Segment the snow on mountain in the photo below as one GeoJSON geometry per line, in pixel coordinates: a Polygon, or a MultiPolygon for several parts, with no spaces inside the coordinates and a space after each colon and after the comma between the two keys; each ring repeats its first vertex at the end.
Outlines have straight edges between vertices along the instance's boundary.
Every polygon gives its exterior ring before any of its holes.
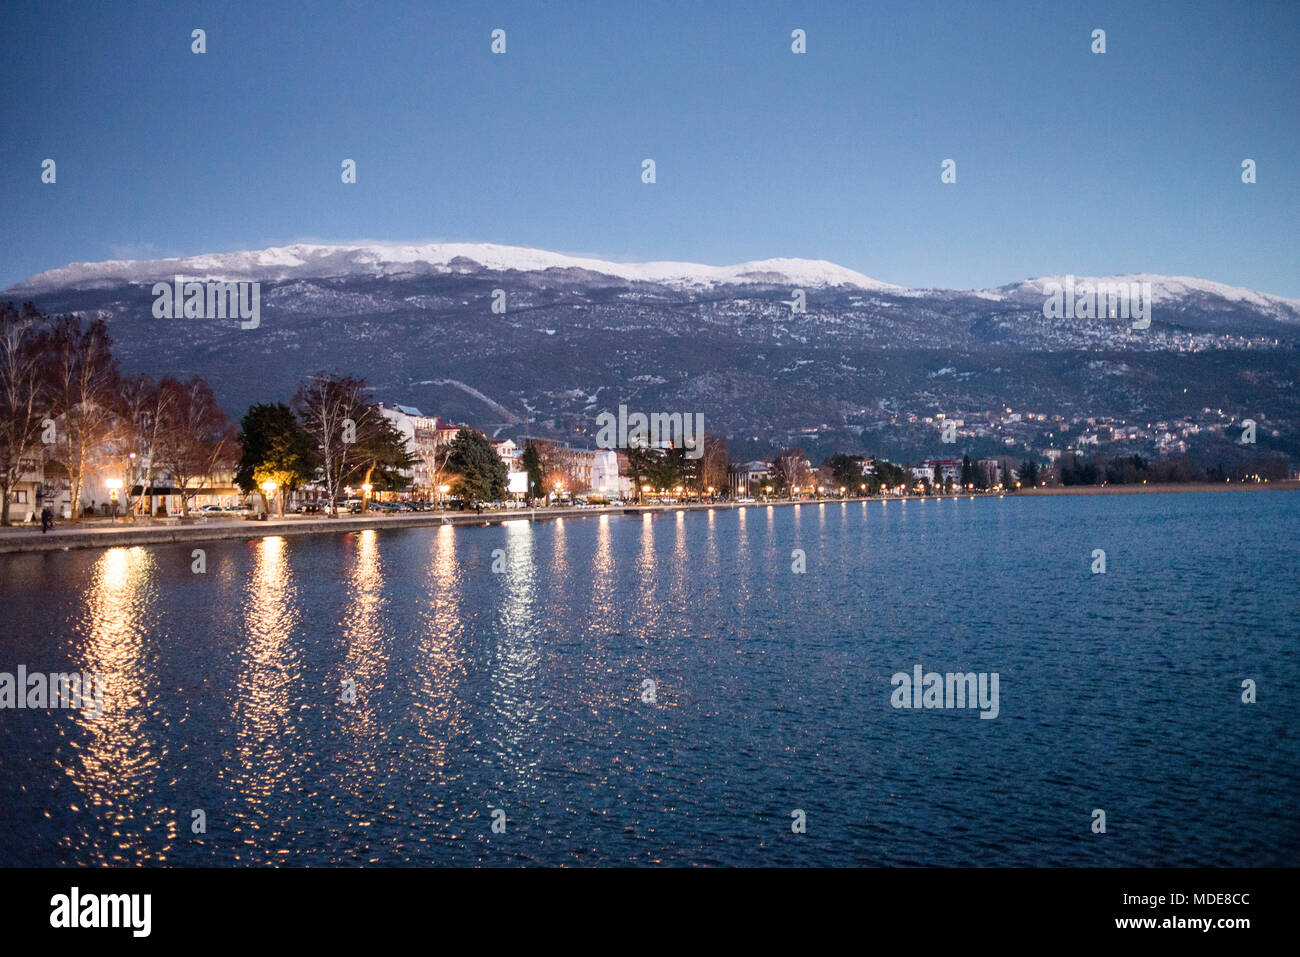
{"type": "Polygon", "coordinates": [[[477,267],[492,270],[540,271],[550,269],[576,269],[633,281],[643,281],[679,287],[709,288],[721,284],[776,284],[803,287],[850,286],[872,291],[899,292],[903,289],[823,260],[770,259],[725,267],[677,262],[617,263],[521,247],[468,243],[437,243],[420,245],[373,244],[361,245],[321,245],[301,244],[267,249],[145,261],[114,260],[96,263],[77,263],[40,273],[8,290],[25,294],[63,288],[93,288],[125,283],[141,283],[170,280],[177,275],[196,280],[279,280],[367,276],[378,277],[472,271],[477,267]]]}
{"type": "MultiPolygon", "coordinates": [[[[896,297],[927,298],[975,297],[1019,307],[1042,305],[1046,283],[1066,283],[1066,276],[1037,277],[991,289],[975,290],[912,289],[885,283],[825,260],[776,258],[723,267],[681,262],[620,263],[523,247],[481,243],[368,244],[299,244],[265,249],[143,261],[123,260],[73,264],[41,273],[11,287],[5,294],[23,296],[67,289],[89,289],[172,280],[177,274],[191,280],[270,281],[352,278],[401,278],[427,275],[468,274],[483,270],[537,272],[554,269],[577,270],[629,281],[659,284],[684,290],[707,289],[725,285],[773,285],[794,288],[849,288],[896,297]]],[[[1239,305],[1280,321],[1300,322],[1300,302],[1208,280],[1145,273],[1110,277],[1074,277],[1076,288],[1082,283],[1150,283],[1154,306],[1176,303],[1218,310],[1239,305]]]]}
{"type": "MultiPolygon", "coordinates": [[[[1216,299],[1249,307],[1278,318],[1300,319],[1300,299],[1288,299],[1222,283],[1190,277],[1142,273],[1104,277],[1073,276],[1072,281],[1076,290],[1083,284],[1091,284],[1094,289],[1100,284],[1137,283],[1150,285],[1153,305],[1204,298],[1216,299]]],[[[1064,274],[1029,279],[979,293],[987,297],[1022,302],[1044,300],[1044,288],[1053,283],[1064,289],[1068,278],[1064,274]]]]}

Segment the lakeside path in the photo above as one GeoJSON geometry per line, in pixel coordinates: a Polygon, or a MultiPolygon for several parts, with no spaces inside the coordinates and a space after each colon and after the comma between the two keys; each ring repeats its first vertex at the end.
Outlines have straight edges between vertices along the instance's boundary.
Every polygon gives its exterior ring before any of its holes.
{"type": "MultiPolygon", "coordinates": [[[[0,554],[8,553],[169,544],[307,534],[325,534],[372,529],[442,526],[483,526],[522,521],[542,521],[616,514],[665,513],[681,511],[723,510],[753,507],[836,504],[843,502],[905,501],[932,498],[1000,498],[1009,493],[970,492],[937,496],[920,495],[835,498],[743,503],[730,502],[584,508],[525,508],[475,513],[425,512],[395,515],[376,513],[328,518],[293,516],[256,521],[239,518],[195,518],[183,524],[179,519],[157,522],[92,520],[80,525],[63,522],[47,534],[25,525],[0,528],[0,554]]],[[[1061,495],[1140,494],[1298,490],[1300,481],[1259,484],[1249,483],[1053,487],[1016,491],[1011,497],[1036,497],[1061,495]]]]}

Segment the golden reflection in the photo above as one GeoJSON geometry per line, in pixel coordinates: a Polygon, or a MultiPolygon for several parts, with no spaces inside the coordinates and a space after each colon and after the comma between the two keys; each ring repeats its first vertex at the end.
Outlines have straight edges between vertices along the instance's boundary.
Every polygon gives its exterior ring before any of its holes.
{"type": "Polygon", "coordinates": [[[83,615],[79,631],[85,634],[82,660],[72,665],[102,681],[102,713],[94,718],[95,709],[71,712],[85,732],[85,739],[69,762],[60,751],[59,760],[83,797],[78,803],[98,818],[102,829],[92,826],[74,838],[65,835],[58,843],[84,862],[119,864],[158,859],[151,835],[147,847],[141,840],[154,821],[147,808],[154,777],[167,750],[145,732],[147,717],[155,701],[145,678],[153,672],[145,659],[148,618],[156,597],[158,570],[153,552],[140,547],[107,549],[94,565],[90,584],[82,594],[83,615]]]}
{"type": "Polygon", "coordinates": [[[657,558],[654,540],[654,526],[656,519],[655,512],[642,513],[641,548],[635,565],[637,578],[636,589],[640,596],[640,604],[647,605],[653,603],[656,583],[657,558]]]}
{"type": "Polygon", "coordinates": [[[686,512],[679,510],[676,514],[674,545],[672,556],[672,572],[669,601],[673,609],[682,609],[690,606],[690,589],[691,577],[687,539],[686,512]]]}
{"type": "Polygon", "coordinates": [[[533,527],[531,522],[520,522],[504,526],[506,537],[505,547],[506,569],[504,578],[505,594],[498,604],[502,625],[512,633],[522,633],[528,630],[533,616],[533,607],[536,597],[536,575],[533,556],[533,527]]]}
{"type": "Polygon", "coordinates": [[[611,515],[603,514],[598,517],[596,548],[593,555],[592,582],[592,591],[590,605],[592,624],[601,625],[613,619],[617,612],[617,606],[613,596],[615,581],[615,574],[612,545],[611,515]]]}
{"type": "Polygon", "coordinates": [[[542,756],[533,745],[535,725],[541,717],[543,705],[537,694],[541,667],[539,647],[537,600],[537,577],[533,557],[533,527],[527,523],[506,530],[506,570],[503,580],[504,591],[495,601],[498,615],[495,641],[492,647],[490,707],[494,713],[496,759],[509,778],[501,783],[506,789],[517,793],[535,783],[542,756]]]}
{"type": "MultiPolygon", "coordinates": [[[[292,720],[294,702],[303,695],[301,657],[293,641],[301,620],[297,589],[284,537],[274,536],[258,539],[252,546],[252,568],[247,581],[243,603],[243,643],[239,651],[233,719],[240,762],[229,769],[232,779],[231,791],[247,805],[248,828],[258,832],[264,811],[291,782],[298,780],[303,761],[292,720]]],[[[271,848],[281,836],[279,829],[254,836],[246,833],[242,822],[232,828],[249,845],[264,843],[271,848]]]]}
{"type": "Polygon", "coordinates": [[[346,705],[349,729],[356,740],[370,740],[385,732],[378,720],[375,703],[379,698],[388,662],[385,644],[383,609],[385,603],[383,595],[384,576],[379,554],[378,533],[373,529],[365,529],[355,534],[356,556],[348,581],[350,600],[343,622],[343,636],[347,646],[338,687],[332,690],[341,693],[343,681],[349,679],[355,683],[356,701],[346,705]]]}
{"type": "Polygon", "coordinates": [[[717,510],[709,509],[706,529],[707,535],[707,548],[708,566],[716,570],[719,566],[719,551],[716,520],[717,510]]]}
{"type": "Polygon", "coordinates": [[[555,520],[552,527],[552,554],[551,569],[548,579],[553,582],[566,582],[568,577],[566,539],[566,523],[561,516],[555,520]]]}
{"type": "Polygon", "coordinates": [[[430,577],[431,593],[430,599],[433,606],[438,628],[450,632],[453,622],[458,621],[461,593],[460,571],[457,560],[456,547],[457,543],[455,526],[448,525],[439,527],[434,543],[430,577]]]}
{"type": "Polygon", "coordinates": [[[412,697],[410,713],[417,733],[403,748],[416,775],[422,774],[426,768],[442,768],[449,764],[453,756],[451,742],[464,733],[468,725],[468,704],[461,693],[469,668],[461,609],[464,589],[463,574],[456,560],[456,530],[454,526],[441,526],[434,542],[426,580],[429,602],[422,615],[423,627],[418,639],[418,651],[413,660],[415,693],[412,697]]]}

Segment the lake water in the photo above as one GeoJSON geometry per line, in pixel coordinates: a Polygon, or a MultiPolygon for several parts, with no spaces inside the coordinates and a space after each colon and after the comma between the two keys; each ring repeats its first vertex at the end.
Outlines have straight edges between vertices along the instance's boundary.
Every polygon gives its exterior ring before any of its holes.
{"type": "Polygon", "coordinates": [[[206,573],[192,572],[191,545],[0,556],[0,672],[98,672],[107,681],[103,716],[56,709],[0,711],[0,861],[6,864],[561,865],[1300,865],[1300,740],[1297,735],[1300,494],[1271,492],[851,503],[401,530],[205,543],[206,573]],[[999,673],[998,717],[981,720],[979,710],[893,708],[891,675],[924,671],[999,673]],[[1258,703],[1242,703],[1242,680],[1256,681],[1258,703]],[[1093,549],[1106,551],[1106,574],[1092,574],[1093,549]],[[1106,833],[1092,833],[1095,808],[1106,811],[1106,833]],[[205,812],[206,833],[193,834],[194,809],[205,812]],[[493,833],[494,809],[505,811],[505,833],[493,833]],[[793,833],[794,811],[804,811],[807,833],[793,833]],[[794,549],[805,552],[806,572],[792,571],[794,549]]]}

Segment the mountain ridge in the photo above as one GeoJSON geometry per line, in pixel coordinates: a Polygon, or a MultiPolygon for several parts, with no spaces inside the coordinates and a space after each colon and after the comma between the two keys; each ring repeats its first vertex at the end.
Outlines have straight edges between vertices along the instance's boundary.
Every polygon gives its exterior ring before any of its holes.
{"type": "MultiPolygon", "coordinates": [[[[32,295],[63,289],[88,289],[171,280],[178,274],[195,281],[285,281],[297,279],[401,278],[472,273],[476,271],[545,273],[549,270],[574,270],[626,281],[704,290],[727,286],[789,286],[815,288],[855,288],[868,292],[909,297],[973,296],[992,301],[1024,302],[1042,298],[1045,283],[1064,283],[1066,275],[1035,277],[983,289],[910,288],[878,280],[829,261],[788,257],[751,261],[723,267],[680,261],[624,263],[533,248],[487,243],[436,243],[414,244],[372,242],[343,244],[302,244],[147,260],[110,260],[74,263],[41,272],[5,289],[1,294],[32,295]]],[[[1300,322],[1300,301],[1207,279],[1147,272],[1099,277],[1076,276],[1075,283],[1151,282],[1153,303],[1170,302],[1191,296],[1210,297],[1263,310],[1279,320],[1300,322]]]]}

